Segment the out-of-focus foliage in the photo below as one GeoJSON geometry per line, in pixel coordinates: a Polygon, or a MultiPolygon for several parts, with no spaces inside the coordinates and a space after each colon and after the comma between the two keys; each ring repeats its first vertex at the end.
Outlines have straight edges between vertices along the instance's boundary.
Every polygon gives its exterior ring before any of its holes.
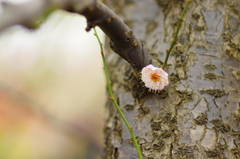
{"type": "Polygon", "coordinates": [[[103,114],[105,98],[105,85],[101,58],[97,42],[91,31],[89,34],[85,32],[86,23],[84,18],[78,15],[68,13],[61,11],[57,11],[50,15],[46,22],[38,30],[29,30],[20,26],[15,26],[0,33],[0,159],[51,159],[56,158],[60,159],[93,158],[97,158],[103,145],[103,135],[102,131],[103,123],[103,114]]]}

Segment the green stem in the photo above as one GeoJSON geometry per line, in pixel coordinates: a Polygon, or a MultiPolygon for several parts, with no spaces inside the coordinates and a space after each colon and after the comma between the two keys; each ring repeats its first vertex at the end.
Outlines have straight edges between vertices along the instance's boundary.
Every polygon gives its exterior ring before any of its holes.
{"type": "Polygon", "coordinates": [[[100,46],[102,58],[103,63],[104,67],[104,70],[107,82],[108,91],[109,91],[110,98],[114,104],[116,108],[123,120],[128,129],[130,134],[132,138],[138,154],[139,158],[140,159],[142,159],[142,154],[138,144],[136,138],[132,129],[132,127],[128,122],[125,116],[121,110],[115,99],[113,94],[110,80],[108,72],[106,65],[105,57],[104,56],[102,44],[100,39],[95,28],[93,28],[94,30],[95,35],[97,39],[100,46]]]}
{"type": "Polygon", "coordinates": [[[183,20],[183,18],[185,14],[186,13],[189,6],[192,1],[193,0],[186,0],[186,2],[183,10],[179,18],[177,25],[176,30],[174,34],[174,36],[169,49],[168,48],[167,53],[165,59],[165,60],[162,67],[163,69],[167,64],[167,62],[172,49],[176,43],[178,34],[183,20]]]}

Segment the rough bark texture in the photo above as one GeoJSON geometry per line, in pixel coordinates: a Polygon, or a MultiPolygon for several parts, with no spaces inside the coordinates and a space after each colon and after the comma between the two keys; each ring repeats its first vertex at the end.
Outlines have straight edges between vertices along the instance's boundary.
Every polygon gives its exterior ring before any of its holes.
{"type": "MultiPolygon", "coordinates": [[[[169,158],[179,159],[184,158],[189,158],[202,159],[200,158],[229,159],[240,158],[240,42],[240,2],[237,0],[194,0],[185,16],[179,35],[177,44],[172,53],[166,69],[170,77],[170,85],[165,88],[161,93],[155,94],[149,93],[132,73],[132,67],[124,60],[107,49],[107,58],[110,75],[115,96],[121,108],[132,126],[142,151],[144,158],[150,159],[169,158]]],[[[183,2],[178,0],[171,0],[167,1],[159,0],[123,0],[117,1],[105,0],[105,4],[114,9],[130,27],[138,38],[149,48],[152,58],[152,63],[156,66],[161,66],[164,59],[166,50],[169,46],[179,16],[183,8],[183,2]]],[[[105,153],[103,158],[110,159],[133,159],[138,158],[129,133],[110,100],[108,100],[107,105],[105,133],[106,145],[105,153]]]]}

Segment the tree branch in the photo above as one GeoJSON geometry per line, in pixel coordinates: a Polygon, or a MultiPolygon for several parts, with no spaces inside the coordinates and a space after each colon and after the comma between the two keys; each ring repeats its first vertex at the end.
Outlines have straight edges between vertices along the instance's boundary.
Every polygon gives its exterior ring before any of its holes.
{"type": "Polygon", "coordinates": [[[16,5],[5,2],[3,2],[1,3],[3,12],[0,12],[0,31],[1,31],[13,25],[20,24],[27,27],[35,20],[42,15],[45,9],[46,9],[49,4],[50,3],[46,0],[45,1],[39,0],[32,1],[22,4],[20,4],[16,5]]]}
{"type": "Polygon", "coordinates": [[[29,27],[33,21],[39,17],[51,6],[55,8],[63,9],[67,11],[80,14],[86,17],[87,21],[87,26],[86,30],[89,31],[92,27],[98,26],[110,39],[110,46],[115,53],[116,53],[130,63],[137,72],[140,72],[142,68],[149,64],[149,55],[148,51],[141,43],[136,37],[128,26],[113,12],[106,6],[100,2],[93,0],[33,0],[27,3],[19,5],[15,5],[4,3],[3,6],[3,13],[0,14],[0,31],[12,25],[16,24],[20,24],[24,26],[29,27]]]}

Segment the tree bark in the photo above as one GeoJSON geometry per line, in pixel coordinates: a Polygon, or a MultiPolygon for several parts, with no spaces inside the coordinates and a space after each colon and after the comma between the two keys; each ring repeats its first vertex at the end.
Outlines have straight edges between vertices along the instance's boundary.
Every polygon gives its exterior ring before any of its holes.
{"type": "MultiPolygon", "coordinates": [[[[184,18],[183,24],[180,30],[177,43],[173,50],[165,70],[169,73],[170,83],[164,90],[157,94],[151,93],[141,84],[139,79],[134,75],[131,65],[106,47],[108,66],[111,80],[116,99],[127,118],[132,126],[145,159],[171,158],[176,159],[187,158],[206,159],[204,158],[227,159],[240,158],[240,67],[240,2],[237,0],[208,0],[204,1],[196,0],[192,2],[188,11],[184,18]]],[[[165,57],[166,52],[172,39],[175,27],[184,4],[182,1],[176,0],[162,1],[164,0],[149,0],[145,1],[137,0],[122,0],[118,1],[104,0],[105,4],[114,10],[130,27],[138,38],[145,44],[151,53],[152,61],[153,65],[160,67],[165,57]]],[[[130,134],[116,110],[110,99],[106,103],[106,123],[104,131],[105,132],[106,148],[102,158],[111,159],[133,159],[138,158],[137,153],[133,145],[130,134]]]]}

